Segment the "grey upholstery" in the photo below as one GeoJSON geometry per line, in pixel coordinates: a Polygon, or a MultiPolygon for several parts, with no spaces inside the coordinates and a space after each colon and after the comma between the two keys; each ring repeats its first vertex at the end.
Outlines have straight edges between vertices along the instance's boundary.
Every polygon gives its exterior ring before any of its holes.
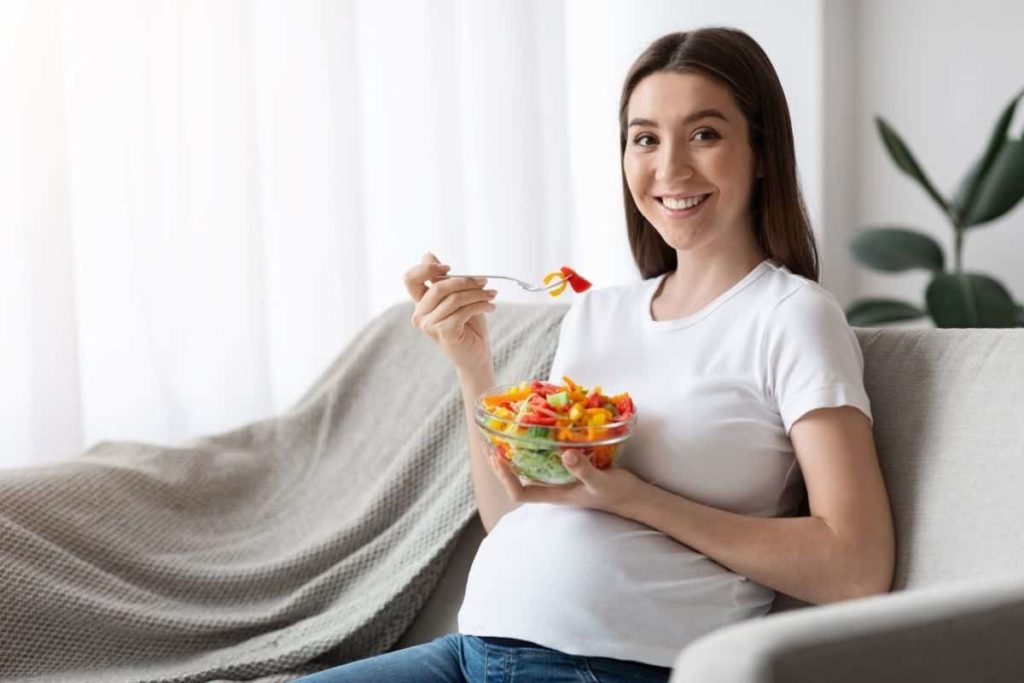
{"type": "MultiPolygon", "coordinates": [[[[855,329],[865,357],[865,384],[872,403],[876,443],[896,523],[897,563],[893,594],[812,607],[781,594],[767,617],[725,627],[681,648],[671,681],[900,681],[1009,680],[1010,672],[1024,673],[1024,470],[1024,330],[855,329]]],[[[457,630],[456,619],[469,565],[484,531],[475,518],[462,533],[459,548],[430,600],[395,648],[409,646],[457,630]]]]}

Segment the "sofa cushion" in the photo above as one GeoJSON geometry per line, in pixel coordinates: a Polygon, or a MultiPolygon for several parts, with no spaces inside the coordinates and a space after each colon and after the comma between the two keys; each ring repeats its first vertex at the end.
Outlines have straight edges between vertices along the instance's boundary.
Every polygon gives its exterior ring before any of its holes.
{"type": "Polygon", "coordinates": [[[1024,329],[855,329],[865,357],[865,383],[875,417],[874,434],[896,524],[897,558],[895,590],[1012,571],[1024,565],[1024,500],[1019,491],[1024,476],[1024,329]]]}

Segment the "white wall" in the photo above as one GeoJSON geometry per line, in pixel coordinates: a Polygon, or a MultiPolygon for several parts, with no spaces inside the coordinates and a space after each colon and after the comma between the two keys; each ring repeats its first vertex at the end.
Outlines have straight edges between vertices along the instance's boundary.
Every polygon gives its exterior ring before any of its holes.
{"type": "MultiPolygon", "coordinates": [[[[1010,98],[1024,87],[1024,3],[1008,0],[977,0],[967,3],[944,0],[866,0],[854,4],[857,73],[855,110],[858,177],[854,217],[858,226],[888,223],[918,228],[939,240],[950,263],[953,259],[953,232],[941,211],[913,180],[898,171],[883,148],[871,119],[879,113],[900,133],[938,190],[949,197],[969,165],[982,153],[997,118],[1010,98]]],[[[984,272],[1002,281],[1018,301],[1024,300],[1024,202],[1002,218],[967,232],[963,253],[965,270],[984,272]]],[[[909,274],[880,274],[858,267],[852,284],[859,296],[891,296],[922,304],[928,277],[924,272],[909,274]]],[[[1019,111],[1011,130],[1019,136],[1024,119],[1024,111],[1019,111]]]]}

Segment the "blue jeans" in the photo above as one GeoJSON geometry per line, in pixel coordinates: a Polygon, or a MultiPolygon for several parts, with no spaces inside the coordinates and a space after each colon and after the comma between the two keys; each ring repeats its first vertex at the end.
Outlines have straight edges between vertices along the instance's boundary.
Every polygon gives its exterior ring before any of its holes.
{"type": "Polygon", "coordinates": [[[297,679],[300,683],[347,683],[351,682],[426,683],[440,682],[499,683],[513,682],[592,683],[642,683],[668,681],[672,669],[643,663],[609,658],[576,656],[521,640],[475,636],[455,633],[440,637],[430,642],[348,663],[297,679]]]}

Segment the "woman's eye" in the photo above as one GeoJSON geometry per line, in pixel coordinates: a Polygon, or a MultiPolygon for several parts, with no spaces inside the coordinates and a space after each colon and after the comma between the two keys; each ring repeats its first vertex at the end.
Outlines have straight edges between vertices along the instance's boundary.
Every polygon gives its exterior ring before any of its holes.
{"type": "Polygon", "coordinates": [[[634,143],[638,146],[650,146],[648,145],[639,144],[641,140],[647,138],[653,138],[653,136],[649,134],[644,133],[639,135],[634,139],[634,143]]]}
{"type": "Polygon", "coordinates": [[[709,135],[711,137],[701,139],[706,140],[716,139],[719,137],[716,131],[712,129],[708,128],[698,130],[695,134],[694,133],[695,137],[700,135],[705,134],[709,135]]]}

